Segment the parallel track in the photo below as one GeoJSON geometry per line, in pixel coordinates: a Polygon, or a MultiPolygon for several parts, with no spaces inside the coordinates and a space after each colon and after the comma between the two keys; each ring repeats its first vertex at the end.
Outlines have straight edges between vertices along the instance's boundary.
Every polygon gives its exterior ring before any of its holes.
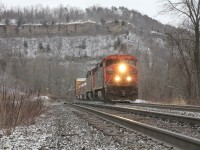
{"type": "Polygon", "coordinates": [[[199,150],[200,148],[200,140],[195,138],[193,138],[183,135],[176,133],[163,129],[158,128],[148,125],[131,120],[126,118],[111,114],[100,111],[98,111],[93,108],[91,108],[87,106],[83,106],[75,104],[72,105],[72,106],[77,108],[88,112],[98,116],[102,118],[107,120],[124,127],[127,128],[137,131],[149,136],[157,139],[174,146],[179,148],[184,149],[199,150]]]}
{"type": "Polygon", "coordinates": [[[200,112],[200,107],[198,106],[192,106],[190,105],[186,106],[170,105],[157,104],[141,103],[130,103],[132,104],[128,104],[132,106],[149,107],[154,108],[164,109],[177,110],[181,111],[196,112],[200,112]]]}
{"type": "Polygon", "coordinates": [[[196,118],[185,116],[179,115],[168,113],[164,113],[152,111],[143,110],[134,108],[121,107],[115,106],[102,105],[96,104],[88,104],[84,103],[83,105],[91,106],[95,107],[108,109],[113,110],[126,112],[131,113],[137,114],[145,116],[156,117],[164,119],[172,120],[176,120],[182,122],[198,125],[200,125],[200,118],[196,118]]]}

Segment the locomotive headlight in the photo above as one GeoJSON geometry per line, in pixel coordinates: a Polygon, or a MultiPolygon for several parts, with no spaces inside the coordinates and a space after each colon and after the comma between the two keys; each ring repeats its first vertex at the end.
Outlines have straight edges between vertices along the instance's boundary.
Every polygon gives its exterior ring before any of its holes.
{"type": "Polygon", "coordinates": [[[122,73],[124,73],[126,70],[127,69],[125,64],[120,64],[119,67],[119,71],[122,73]]]}
{"type": "Polygon", "coordinates": [[[132,77],[129,76],[126,78],[128,82],[132,81],[132,77]]]}
{"type": "Polygon", "coordinates": [[[115,79],[116,82],[118,82],[122,79],[118,76],[116,76],[115,79]]]}

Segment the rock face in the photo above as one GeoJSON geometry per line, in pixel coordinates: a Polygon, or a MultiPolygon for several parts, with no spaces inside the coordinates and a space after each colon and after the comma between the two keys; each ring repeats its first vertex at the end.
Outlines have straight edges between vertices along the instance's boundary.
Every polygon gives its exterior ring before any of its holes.
{"type": "Polygon", "coordinates": [[[61,23],[49,25],[50,24],[45,25],[39,24],[23,24],[20,28],[15,25],[0,25],[0,35],[1,37],[14,36],[25,36],[29,37],[47,35],[51,36],[56,35],[74,36],[79,35],[88,35],[107,34],[121,34],[129,32],[134,32],[135,27],[127,22],[122,21],[114,22],[108,22],[103,25],[95,22],[87,21],[88,22],[83,22],[65,23],[61,23]]]}

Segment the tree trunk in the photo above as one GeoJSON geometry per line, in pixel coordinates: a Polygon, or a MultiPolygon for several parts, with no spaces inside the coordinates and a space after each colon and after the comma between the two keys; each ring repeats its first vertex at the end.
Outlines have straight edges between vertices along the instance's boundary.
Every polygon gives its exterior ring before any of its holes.
{"type": "Polygon", "coordinates": [[[199,23],[196,24],[195,32],[196,36],[195,43],[194,58],[195,65],[196,69],[197,83],[198,91],[197,95],[199,99],[200,97],[200,61],[199,48],[199,44],[200,46],[199,41],[200,36],[199,33],[199,23]]]}

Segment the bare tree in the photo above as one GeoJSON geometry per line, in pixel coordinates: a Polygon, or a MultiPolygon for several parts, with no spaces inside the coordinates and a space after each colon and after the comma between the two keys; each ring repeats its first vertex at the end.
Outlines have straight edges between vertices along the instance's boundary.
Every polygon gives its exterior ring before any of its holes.
{"type": "Polygon", "coordinates": [[[183,19],[183,27],[187,29],[193,33],[193,40],[194,48],[191,48],[190,51],[192,55],[192,59],[191,61],[194,65],[194,71],[196,75],[196,81],[198,89],[197,92],[198,98],[200,98],[200,46],[200,35],[199,31],[200,19],[200,0],[173,0],[164,0],[163,2],[165,7],[164,12],[169,12],[176,13],[176,16],[184,18],[183,19]]]}
{"type": "Polygon", "coordinates": [[[173,48],[175,48],[173,57],[174,59],[174,63],[175,61],[177,65],[178,63],[178,67],[180,71],[180,75],[184,78],[181,78],[186,82],[180,86],[182,86],[181,89],[186,89],[182,91],[184,92],[183,93],[187,99],[190,99],[195,97],[196,90],[195,86],[195,74],[193,70],[194,70],[194,64],[192,63],[192,59],[193,57],[190,49],[193,49],[194,46],[192,41],[190,40],[192,39],[191,36],[190,32],[184,29],[176,29],[178,30],[171,32],[173,33],[168,34],[168,41],[173,48]]]}

